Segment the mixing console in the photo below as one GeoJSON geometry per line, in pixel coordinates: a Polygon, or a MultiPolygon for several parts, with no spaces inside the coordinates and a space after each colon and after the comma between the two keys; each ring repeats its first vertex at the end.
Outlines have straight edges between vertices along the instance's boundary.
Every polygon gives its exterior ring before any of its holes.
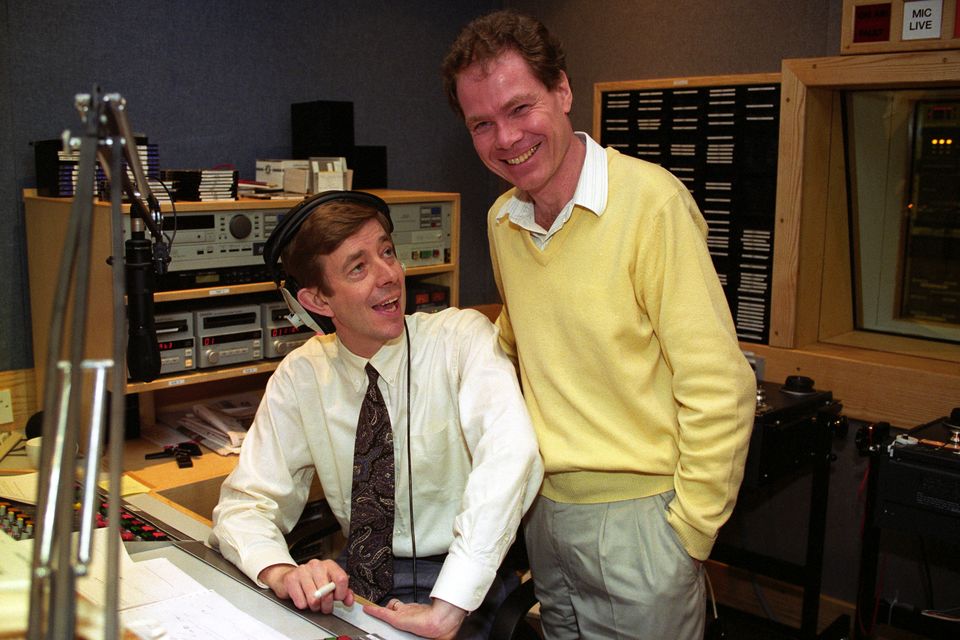
{"type": "MultiPolygon", "coordinates": [[[[30,539],[34,537],[36,528],[36,506],[14,501],[0,501],[0,527],[5,533],[18,540],[30,539]]],[[[177,538],[156,523],[147,519],[141,514],[132,512],[121,505],[119,527],[122,539],[126,541],[166,541],[177,538]]],[[[95,515],[97,528],[106,527],[108,504],[106,497],[101,496],[98,510],[95,515]]],[[[75,520],[75,528],[78,528],[80,502],[74,503],[75,520]]]]}

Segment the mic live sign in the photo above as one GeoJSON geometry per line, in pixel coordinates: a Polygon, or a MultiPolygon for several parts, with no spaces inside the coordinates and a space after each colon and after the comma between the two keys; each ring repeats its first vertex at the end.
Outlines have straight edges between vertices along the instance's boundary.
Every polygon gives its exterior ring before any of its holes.
{"type": "Polygon", "coordinates": [[[902,40],[911,40],[939,38],[941,30],[941,18],[942,2],[920,2],[904,2],[904,18],[902,34],[902,40]]]}

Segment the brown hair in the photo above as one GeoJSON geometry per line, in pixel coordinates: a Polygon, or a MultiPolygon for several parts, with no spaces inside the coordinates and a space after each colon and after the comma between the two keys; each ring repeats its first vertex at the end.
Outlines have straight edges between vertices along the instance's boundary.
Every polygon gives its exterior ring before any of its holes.
{"type": "Polygon", "coordinates": [[[457,76],[467,67],[476,62],[485,63],[510,50],[516,51],[526,62],[534,75],[549,90],[555,89],[561,81],[566,69],[565,54],[559,39],[552,35],[542,23],[531,16],[509,9],[495,12],[475,19],[462,30],[446,56],[441,67],[445,93],[452,108],[460,117],[464,116],[457,94],[457,76]]]}
{"type": "Polygon", "coordinates": [[[328,202],[316,207],[302,224],[294,237],[283,250],[281,259],[285,272],[294,278],[302,288],[317,287],[326,295],[333,295],[325,281],[320,258],[333,252],[347,239],[371,219],[376,219],[389,235],[390,224],[386,216],[375,207],[360,203],[340,200],[328,202]]]}

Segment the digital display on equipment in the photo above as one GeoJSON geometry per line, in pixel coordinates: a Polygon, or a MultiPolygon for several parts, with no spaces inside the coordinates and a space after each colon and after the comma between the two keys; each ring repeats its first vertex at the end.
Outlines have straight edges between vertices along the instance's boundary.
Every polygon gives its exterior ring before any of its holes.
{"type": "Polygon", "coordinates": [[[251,331],[247,332],[203,337],[202,342],[203,346],[210,346],[257,339],[261,338],[260,331],[251,331]]]}
{"type": "Polygon", "coordinates": [[[209,329],[248,324],[256,321],[256,313],[252,312],[241,313],[225,315],[217,315],[206,317],[202,319],[204,329],[209,329]]]}
{"type": "Polygon", "coordinates": [[[193,348],[193,342],[192,338],[186,338],[188,339],[169,341],[162,341],[158,342],[159,351],[167,351],[176,349],[189,348],[193,348]]]}
{"type": "Polygon", "coordinates": [[[215,217],[212,215],[185,215],[173,216],[164,216],[162,226],[164,231],[183,230],[215,229],[215,217]]]}
{"type": "Polygon", "coordinates": [[[303,333],[309,333],[314,331],[308,327],[299,327],[287,326],[285,327],[271,328],[271,337],[277,337],[289,335],[293,335],[303,333]]]}

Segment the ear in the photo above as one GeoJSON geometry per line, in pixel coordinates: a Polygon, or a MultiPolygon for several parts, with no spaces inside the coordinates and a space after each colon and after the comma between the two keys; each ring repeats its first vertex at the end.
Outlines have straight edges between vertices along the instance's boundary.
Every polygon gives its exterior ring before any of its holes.
{"type": "Polygon", "coordinates": [[[297,291],[297,299],[303,307],[309,311],[325,316],[334,317],[334,314],[324,295],[320,291],[317,287],[311,287],[307,288],[302,288],[297,291]]]}
{"type": "Polygon", "coordinates": [[[570,87],[568,76],[565,72],[561,72],[561,79],[554,90],[560,99],[565,114],[569,114],[572,107],[572,91],[570,87]]]}

